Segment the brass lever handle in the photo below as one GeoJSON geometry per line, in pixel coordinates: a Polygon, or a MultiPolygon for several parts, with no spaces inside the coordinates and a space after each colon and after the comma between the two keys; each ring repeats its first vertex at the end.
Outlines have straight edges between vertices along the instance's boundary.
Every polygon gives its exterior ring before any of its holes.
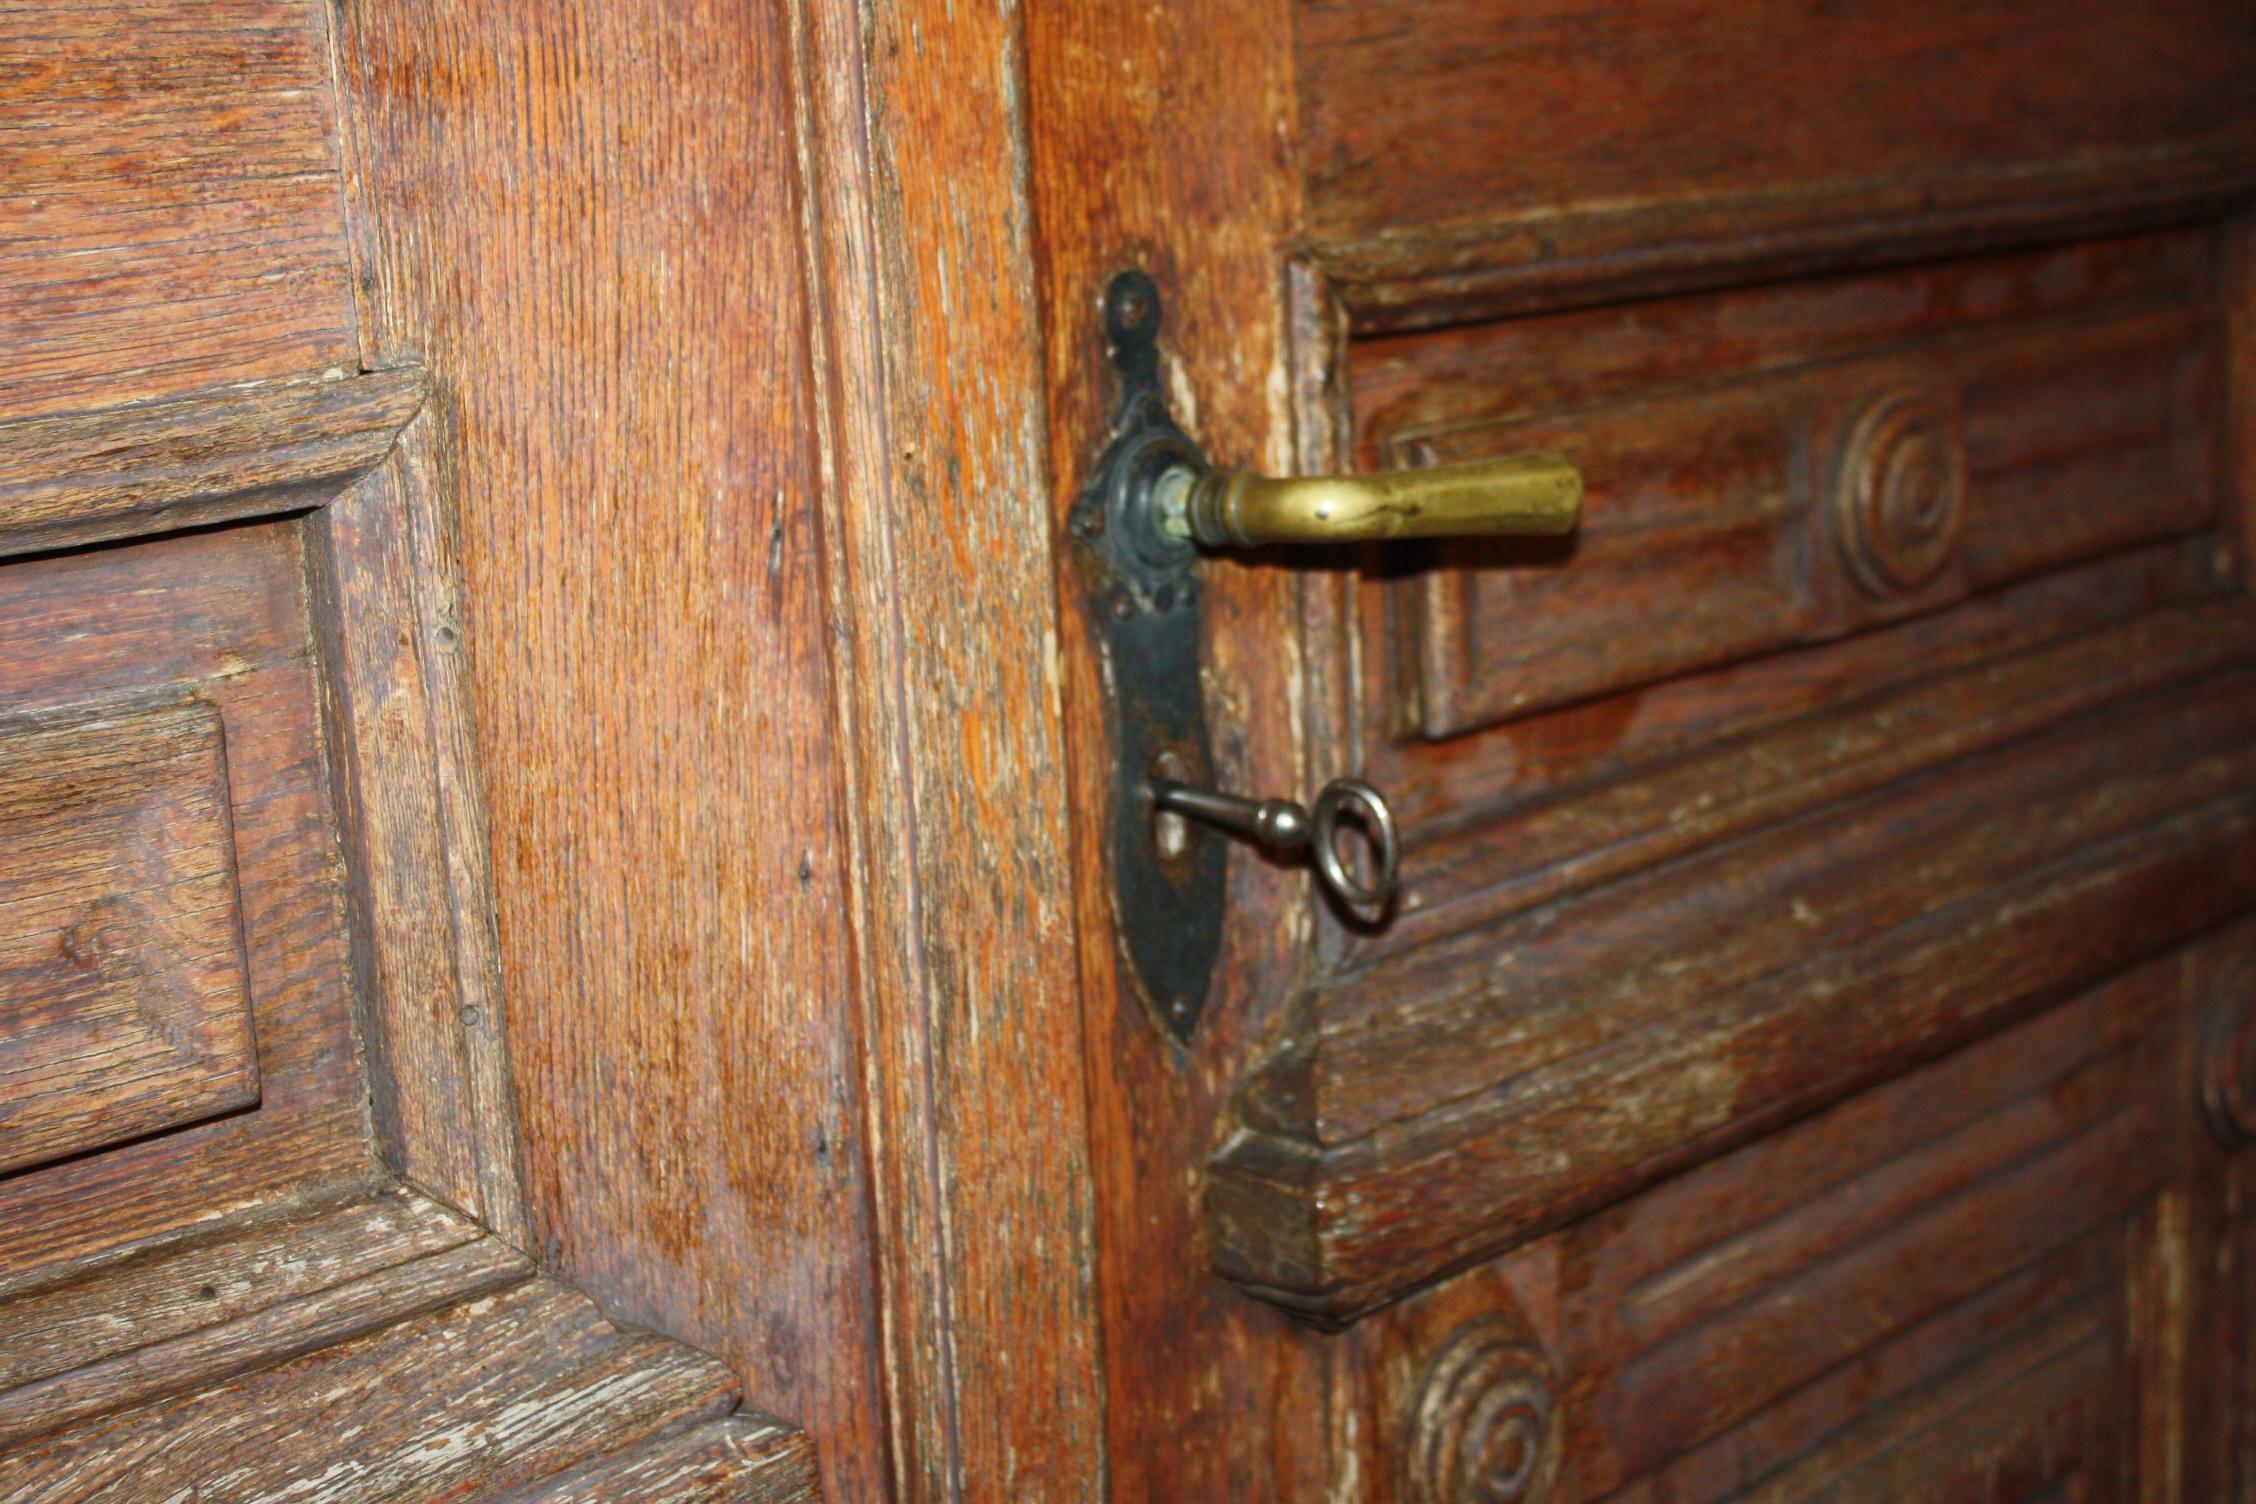
{"type": "Polygon", "coordinates": [[[1580,473],[1563,455],[1531,452],[1495,460],[1376,474],[1274,479],[1242,471],[1173,466],[1154,479],[1151,496],[1153,522],[1165,536],[1210,547],[1253,547],[1268,544],[1331,544],[1384,539],[1508,535],[1555,535],[1572,531],[1579,520],[1584,488],[1580,473]]]}

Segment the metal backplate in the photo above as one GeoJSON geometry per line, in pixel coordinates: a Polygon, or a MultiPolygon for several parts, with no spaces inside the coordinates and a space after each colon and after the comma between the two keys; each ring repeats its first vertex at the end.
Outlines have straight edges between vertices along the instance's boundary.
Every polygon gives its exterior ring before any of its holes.
{"type": "Polygon", "coordinates": [[[1153,480],[1179,464],[1205,470],[1205,457],[1170,417],[1160,392],[1157,353],[1161,301],[1151,278],[1133,270],[1114,278],[1104,302],[1106,333],[1121,389],[1105,448],[1069,517],[1078,569],[1102,652],[1113,765],[1108,839],[1117,932],[1134,989],[1159,1020],[1178,1037],[1188,1039],[1200,1018],[1221,941],[1226,872],[1222,838],[1195,826],[1179,826],[1163,853],[1145,783],[1156,771],[1192,785],[1214,783],[1200,681],[1202,566],[1193,544],[1164,535],[1149,512],[1153,480]]]}

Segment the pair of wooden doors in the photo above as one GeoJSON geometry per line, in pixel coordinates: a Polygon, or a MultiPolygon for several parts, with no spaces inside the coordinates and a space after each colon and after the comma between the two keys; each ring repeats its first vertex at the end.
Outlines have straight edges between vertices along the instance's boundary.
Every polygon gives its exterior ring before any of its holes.
{"type": "Polygon", "coordinates": [[[2256,19],[2230,0],[1754,0],[680,5],[428,0],[105,0],[0,11],[0,1083],[0,1495],[28,1499],[728,1499],[861,1498],[2206,1501],[2249,1497],[2244,1181],[2255,957],[2248,606],[2256,19]],[[1134,979],[1108,842],[1139,685],[1111,650],[1068,517],[1115,417],[1101,300],[1125,269],[1154,278],[1166,404],[1215,461],[1279,474],[1426,467],[1538,447],[1566,455],[1588,487],[1572,540],[1218,553],[1200,562],[1196,681],[1221,785],[1294,798],[1351,771],[1382,789],[1401,823],[1403,893],[1378,923],[1329,906],[1300,866],[1229,846],[1219,960],[1187,1032],[1134,979]]]}

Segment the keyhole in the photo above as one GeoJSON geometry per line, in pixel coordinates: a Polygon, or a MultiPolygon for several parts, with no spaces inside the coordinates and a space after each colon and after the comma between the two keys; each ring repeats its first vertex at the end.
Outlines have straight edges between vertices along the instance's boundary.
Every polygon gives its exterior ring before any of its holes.
{"type": "MultiPolygon", "coordinates": [[[[1187,818],[1173,810],[1154,809],[1151,819],[1154,848],[1161,862],[1171,862],[1180,858],[1187,852],[1190,841],[1190,830],[1187,818]]],[[[1188,770],[1182,758],[1174,750],[1161,751],[1152,761],[1149,776],[1174,782],[1188,782],[1188,770]]]]}

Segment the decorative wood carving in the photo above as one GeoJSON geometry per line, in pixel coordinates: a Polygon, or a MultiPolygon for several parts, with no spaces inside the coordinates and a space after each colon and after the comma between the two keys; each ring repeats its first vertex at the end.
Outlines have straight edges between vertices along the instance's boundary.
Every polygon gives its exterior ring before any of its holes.
{"type": "Polygon", "coordinates": [[[1877,597],[1912,593],[1937,577],[1956,550],[1965,510],[1966,468],[1961,437],[1952,408],[1929,392],[1911,389],[1890,392],[1870,401],[1850,424],[1834,483],[1833,503],[1839,548],[1857,582],[1877,597]]]}
{"type": "Polygon", "coordinates": [[[1550,1497],[1560,1464],[1560,1426],[1550,1367],[1521,1323],[1501,1316],[1472,1321],[1452,1334],[1436,1352],[1418,1391],[1408,1425],[1406,1497],[1418,1504],[1541,1504],[1550,1497]]]}
{"type": "MultiPolygon", "coordinates": [[[[2216,243],[2210,235],[2179,234],[1356,342],[1347,349],[1365,464],[1456,462],[1533,446],[1564,450],[1583,468],[1590,494],[1579,536],[1553,547],[1491,542],[1442,546],[1363,609],[1361,655],[1371,663],[1376,728],[1441,741],[1814,644],[1836,643],[1997,586],[2203,528],[2215,514],[2216,243]]],[[[1495,760],[1546,734],[1533,725],[1448,750],[1446,761],[1493,790],[1527,781],[1495,774],[1495,760]]],[[[1385,788],[1418,783],[1411,750],[1367,749],[1385,788]]],[[[1681,741],[1734,731],[1713,712],[1681,741]]],[[[1477,794],[1470,788],[1446,798],[1454,819],[1477,794]]],[[[1773,671],[1799,686],[1807,664],[1773,671]]]]}

